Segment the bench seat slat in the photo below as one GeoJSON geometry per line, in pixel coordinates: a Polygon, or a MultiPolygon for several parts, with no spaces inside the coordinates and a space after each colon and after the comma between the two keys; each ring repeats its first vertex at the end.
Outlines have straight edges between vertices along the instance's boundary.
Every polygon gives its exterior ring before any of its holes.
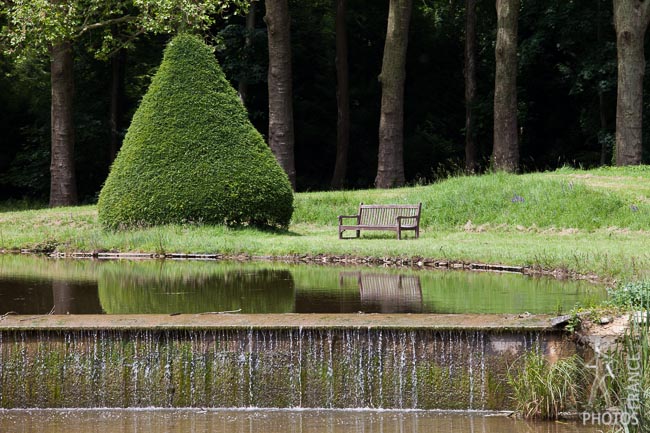
{"type": "MultiPolygon", "coordinates": [[[[339,227],[345,230],[358,230],[356,229],[365,230],[370,230],[374,229],[381,230],[396,230],[399,228],[395,225],[379,225],[357,224],[344,224],[339,227]]],[[[418,226],[414,224],[402,224],[401,228],[402,230],[407,229],[413,229],[418,226]]]]}
{"type": "MultiPolygon", "coordinates": [[[[394,225],[366,225],[360,224],[362,225],[343,225],[339,227],[344,230],[391,230],[395,231],[398,230],[398,227],[394,225]]],[[[402,226],[402,230],[407,229],[412,229],[416,226],[402,226]]]]}

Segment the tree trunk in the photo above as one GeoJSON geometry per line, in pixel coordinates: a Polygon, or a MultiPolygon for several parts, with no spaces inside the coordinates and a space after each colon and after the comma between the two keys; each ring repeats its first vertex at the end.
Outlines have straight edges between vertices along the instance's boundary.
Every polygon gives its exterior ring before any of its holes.
{"type": "Polygon", "coordinates": [[[496,170],[511,172],[517,172],[519,164],[519,147],[517,129],[517,87],[516,83],[517,73],[517,35],[519,0],[496,0],[497,18],[497,31],[495,55],[496,61],[494,105],[494,126],[493,165],[496,170]]]}
{"type": "MultiPolygon", "coordinates": [[[[245,29],[246,33],[245,40],[245,47],[248,51],[252,44],[252,35],[255,28],[255,1],[253,0],[250,4],[247,16],[246,17],[245,29]]],[[[248,98],[248,83],[246,78],[241,78],[238,84],[238,91],[241,101],[245,105],[248,98]]]]}
{"type": "Polygon", "coordinates": [[[603,91],[599,88],[598,93],[599,108],[600,128],[600,134],[599,132],[598,137],[600,144],[600,165],[604,166],[608,165],[608,140],[605,138],[607,133],[607,119],[605,107],[605,103],[603,91]]]}
{"type": "Polygon", "coordinates": [[[347,28],[346,22],[347,8],[347,0],[337,0],[336,21],[336,57],[337,87],[337,144],[336,161],[333,175],[331,185],[333,189],[340,189],[344,187],[347,168],[347,163],[349,147],[350,123],[349,88],[348,63],[347,28]]]}
{"type": "Polygon", "coordinates": [[[53,314],[59,314],[57,315],[74,313],[73,308],[74,302],[73,289],[72,285],[69,281],[59,280],[52,280],[53,302],[53,314]]]}
{"type": "Polygon", "coordinates": [[[73,205],[77,203],[77,194],[74,159],[73,95],[74,91],[73,58],[71,43],[63,42],[51,47],[51,164],[50,168],[51,178],[50,207],[73,205]]]}
{"type": "MultiPolygon", "coordinates": [[[[599,85],[597,94],[598,94],[599,113],[600,125],[600,131],[598,135],[598,139],[600,144],[600,165],[603,166],[607,165],[608,161],[608,140],[606,139],[608,126],[606,108],[604,94],[602,89],[599,85]]],[[[601,0],[597,0],[597,16],[596,29],[598,46],[600,46],[602,42],[602,19],[601,0]]]]}
{"type": "Polygon", "coordinates": [[[476,62],[477,58],[476,37],[476,0],[466,0],[465,45],[465,54],[464,58],[465,62],[464,76],[465,82],[465,107],[466,111],[465,128],[465,169],[467,173],[475,173],[478,169],[478,150],[476,141],[475,126],[473,111],[476,93],[476,62]]]}
{"type": "Polygon", "coordinates": [[[125,74],[126,50],[121,49],[111,57],[111,67],[112,71],[111,80],[110,113],[110,133],[109,156],[109,163],[113,162],[121,146],[122,142],[121,130],[122,124],[121,120],[123,115],[124,99],[124,84],[125,74]]]}
{"type": "Polygon", "coordinates": [[[290,21],[287,0],[266,0],[266,14],[264,18],[268,29],[268,48],[269,54],[268,85],[269,107],[269,145],[277,160],[288,176],[294,191],[296,186],[296,177],[294,157],[294,135],[292,93],[291,51],[290,38],[290,21]]]}
{"type": "Polygon", "coordinates": [[[408,32],[413,0],[390,0],[388,18],[386,39],[384,49],[382,68],[379,79],[382,87],[382,92],[379,134],[378,168],[375,182],[376,188],[387,188],[401,186],[405,183],[403,153],[404,135],[403,131],[404,115],[404,84],[406,71],[405,67],[408,38],[408,32]]]}
{"type": "Polygon", "coordinates": [[[641,164],[642,160],[642,117],[643,95],[643,81],[645,65],[644,50],[644,35],[650,19],[650,1],[626,0],[614,0],[614,20],[617,37],[618,76],[616,120],[616,162],[618,166],[641,164]]]}

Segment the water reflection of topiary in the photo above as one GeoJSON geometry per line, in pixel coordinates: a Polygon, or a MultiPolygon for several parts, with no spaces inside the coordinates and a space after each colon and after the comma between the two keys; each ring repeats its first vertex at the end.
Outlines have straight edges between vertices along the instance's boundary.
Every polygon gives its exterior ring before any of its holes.
{"type": "Polygon", "coordinates": [[[172,40],[167,47],[160,67],[134,116],[119,153],[99,197],[98,209],[100,221],[104,227],[114,229],[127,227],[189,222],[199,222],[211,224],[245,224],[287,227],[293,211],[293,194],[288,179],[262,138],[249,121],[246,110],[220,68],[210,48],[195,36],[179,35],[172,40]]]}
{"type": "Polygon", "coordinates": [[[239,268],[235,265],[231,266],[193,266],[193,262],[185,266],[165,266],[155,262],[136,262],[125,266],[122,262],[117,266],[106,265],[102,267],[98,283],[99,297],[103,310],[109,314],[159,314],[217,312],[237,310],[241,309],[241,313],[285,313],[294,311],[294,280],[289,270],[239,268]]]}

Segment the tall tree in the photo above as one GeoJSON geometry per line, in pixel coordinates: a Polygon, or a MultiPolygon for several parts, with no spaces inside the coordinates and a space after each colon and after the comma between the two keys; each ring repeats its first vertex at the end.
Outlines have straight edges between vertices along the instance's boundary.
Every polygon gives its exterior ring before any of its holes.
{"type": "Polygon", "coordinates": [[[477,23],[476,0],[466,0],[465,5],[465,39],[464,62],[465,96],[465,169],[467,173],[475,173],[478,168],[478,147],[476,141],[476,137],[474,113],[474,108],[476,93],[476,70],[477,56],[476,31],[477,23]]]}
{"type": "Polygon", "coordinates": [[[124,106],[124,89],[125,73],[127,53],[126,49],[120,47],[111,57],[111,77],[110,100],[110,112],[109,116],[110,130],[109,157],[109,163],[113,162],[121,146],[122,139],[121,135],[124,106]]]}
{"type": "MultiPolygon", "coordinates": [[[[600,130],[598,133],[598,137],[600,145],[600,165],[604,166],[608,164],[608,140],[606,139],[607,135],[608,126],[606,106],[604,91],[602,85],[599,85],[597,90],[598,98],[600,130]]],[[[596,24],[596,30],[597,44],[600,48],[603,40],[602,31],[603,24],[601,0],[596,0],[597,5],[596,24]]]]}
{"type": "Polygon", "coordinates": [[[375,183],[376,188],[388,188],[402,186],[405,182],[403,155],[404,133],[403,129],[404,119],[404,84],[406,72],[405,68],[409,26],[412,9],[412,0],[390,0],[386,36],[381,73],[379,77],[382,89],[379,135],[378,168],[375,183]]]}
{"type": "Polygon", "coordinates": [[[614,20],[617,40],[618,78],[616,126],[616,162],[617,166],[640,164],[642,160],[642,118],[643,96],[643,81],[645,68],[644,45],[644,38],[647,27],[650,21],[650,1],[632,0],[613,0],[614,20]]]}
{"type": "Polygon", "coordinates": [[[349,90],[348,51],[348,43],[346,17],[347,13],[347,0],[336,0],[336,18],[335,22],[336,32],[336,56],[337,92],[337,138],[336,161],[331,183],[332,188],[337,189],[343,188],[346,176],[350,137],[350,113],[349,90]]]}
{"type": "Polygon", "coordinates": [[[71,43],[67,41],[53,43],[51,50],[51,59],[50,63],[51,75],[51,124],[50,207],[77,204],[77,191],[74,161],[74,134],[73,111],[72,103],[74,91],[73,62],[73,55],[71,43]]]}
{"type": "MultiPolygon", "coordinates": [[[[255,0],[251,0],[248,12],[246,16],[245,27],[245,38],[244,45],[245,49],[249,50],[252,46],[253,42],[253,33],[255,29],[256,12],[255,9],[255,0]]],[[[238,86],[238,91],[240,98],[245,106],[248,98],[248,80],[246,77],[242,77],[239,81],[238,86]]]]}
{"type": "Polygon", "coordinates": [[[520,4],[520,0],[496,0],[497,20],[497,30],[495,54],[496,60],[494,102],[494,117],[493,164],[495,169],[510,172],[517,172],[519,165],[519,151],[517,117],[517,39],[518,16],[520,4]]]}
{"type": "Polygon", "coordinates": [[[51,171],[50,206],[74,205],[77,201],[74,161],[74,127],[72,116],[74,80],[73,71],[73,43],[86,33],[101,31],[100,37],[104,43],[98,54],[112,51],[117,41],[112,36],[111,30],[114,25],[122,24],[129,27],[125,31],[134,37],[145,32],[158,33],[169,33],[186,26],[197,29],[206,28],[212,21],[212,15],[233,3],[238,11],[247,0],[212,0],[196,3],[179,0],[155,0],[150,1],[136,0],[113,0],[109,2],[98,0],[16,0],[2,3],[3,10],[8,18],[8,24],[2,28],[2,33],[10,42],[8,52],[22,56],[49,55],[51,66],[52,95],[51,112],[52,123],[51,144],[51,171]]]}
{"type": "Polygon", "coordinates": [[[277,160],[288,176],[294,191],[296,187],[296,177],[294,153],[294,130],[290,32],[290,19],[288,5],[288,0],[266,0],[266,13],[264,20],[268,29],[268,46],[269,58],[268,75],[269,125],[268,138],[270,147],[277,160]]]}
{"type": "Polygon", "coordinates": [[[10,51],[30,55],[43,55],[45,49],[49,50],[51,81],[51,153],[50,176],[50,207],[77,204],[77,192],[74,155],[75,134],[73,116],[74,77],[73,70],[73,42],[79,37],[89,31],[132,19],[129,15],[113,16],[122,14],[122,8],[116,4],[105,5],[98,1],[84,3],[72,0],[42,0],[38,1],[18,1],[10,3],[8,7],[9,24],[3,30],[11,42],[10,51]]]}
{"type": "Polygon", "coordinates": [[[74,293],[73,284],[71,281],[54,279],[52,282],[53,308],[52,313],[58,315],[74,313],[74,293]]]}

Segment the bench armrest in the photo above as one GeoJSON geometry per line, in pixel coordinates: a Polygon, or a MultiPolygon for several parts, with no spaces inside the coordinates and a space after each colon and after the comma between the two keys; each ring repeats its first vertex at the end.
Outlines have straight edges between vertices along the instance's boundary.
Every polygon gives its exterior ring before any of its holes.
{"type": "Polygon", "coordinates": [[[416,220],[414,221],[416,225],[419,225],[419,216],[398,216],[396,217],[398,226],[401,226],[402,224],[402,220],[416,220]]]}
{"type": "Polygon", "coordinates": [[[340,215],[338,216],[339,224],[342,224],[344,218],[345,219],[356,219],[357,223],[359,222],[360,215],[340,215]]]}

